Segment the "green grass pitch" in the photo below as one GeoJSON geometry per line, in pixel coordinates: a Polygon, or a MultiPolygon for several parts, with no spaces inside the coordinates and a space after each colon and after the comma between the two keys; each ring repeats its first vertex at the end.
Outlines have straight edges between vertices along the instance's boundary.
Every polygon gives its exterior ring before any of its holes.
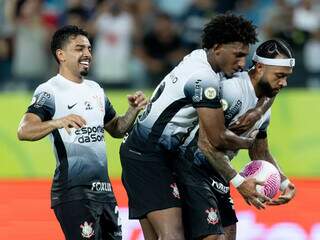
{"type": "MultiPolygon", "coordinates": [[[[276,100],[272,109],[272,113],[271,124],[269,128],[269,145],[272,153],[278,161],[284,172],[291,176],[310,176],[308,177],[320,176],[319,158],[320,154],[320,128],[319,124],[320,114],[320,108],[318,105],[320,101],[320,91],[294,90],[288,90],[280,93],[276,100]]],[[[0,119],[0,178],[52,177],[54,172],[55,162],[49,140],[46,138],[37,142],[18,142],[16,135],[17,127],[22,116],[31,100],[31,93],[19,92],[21,93],[4,93],[0,94],[0,106],[2,111],[0,119]]],[[[109,173],[111,177],[119,177],[121,173],[121,169],[118,152],[121,139],[113,139],[107,135],[106,140],[108,159],[109,173]]],[[[107,91],[107,93],[112,103],[119,114],[123,114],[127,108],[126,96],[131,91],[113,91],[107,91]]],[[[248,160],[248,156],[245,151],[242,151],[237,158],[233,160],[232,164],[239,170],[248,160]]],[[[147,95],[150,95],[150,91],[146,91],[147,95]]]]}

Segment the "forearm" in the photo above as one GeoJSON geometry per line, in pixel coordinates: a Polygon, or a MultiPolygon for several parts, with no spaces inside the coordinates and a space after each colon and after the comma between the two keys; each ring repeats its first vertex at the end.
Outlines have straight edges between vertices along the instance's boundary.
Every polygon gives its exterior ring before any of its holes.
{"type": "Polygon", "coordinates": [[[270,108],[274,101],[275,97],[271,98],[265,97],[261,98],[260,98],[255,108],[257,108],[255,109],[261,113],[262,116],[269,108],[270,108]]]}
{"type": "Polygon", "coordinates": [[[253,140],[249,138],[239,136],[227,129],[225,129],[225,131],[221,134],[220,141],[217,142],[216,147],[222,150],[230,150],[235,151],[241,149],[249,149],[252,145],[253,140]]]}
{"type": "Polygon", "coordinates": [[[49,121],[33,123],[27,123],[25,124],[23,123],[19,126],[18,131],[18,138],[19,140],[30,141],[36,141],[46,136],[50,133],[56,128],[54,125],[52,120],[49,121]]]}
{"type": "Polygon", "coordinates": [[[212,167],[228,182],[237,174],[236,170],[231,166],[229,159],[224,153],[219,151],[212,146],[210,146],[210,144],[203,141],[198,141],[198,145],[200,149],[205,156],[212,167]]]}
{"type": "Polygon", "coordinates": [[[265,139],[257,139],[254,143],[251,149],[249,149],[249,155],[251,160],[264,160],[269,162],[275,166],[279,171],[281,177],[281,181],[287,179],[277,162],[272,155],[269,150],[267,144],[267,140],[265,139]]]}
{"type": "Polygon", "coordinates": [[[134,123],[139,111],[138,111],[131,107],[129,107],[129,108],[125,114],[126,115],[120,116],[118,117],[115,123],[116,123],[114,127],[111,135],[114,137],[120,138],[124,136],[126,132],[128,132],[134,123]]]}

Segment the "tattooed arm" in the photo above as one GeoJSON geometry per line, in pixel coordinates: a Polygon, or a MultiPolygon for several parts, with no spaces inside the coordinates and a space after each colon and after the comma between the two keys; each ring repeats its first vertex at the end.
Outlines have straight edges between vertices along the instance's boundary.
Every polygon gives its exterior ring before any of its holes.
{"type": "Polygon", "coordinates": [[[147,100],[143,93],[139,91],[140,92],[137,92],[133,95],[129,95],[128,98],[129,105],[130,105],[125,115],[121,116],[116,116],[106,123],[104,127],[106,130],[112,137],[119,138],[123,137],[127,131],[131,128],[139,112],[146,106],[147,102],[147,100]]]}

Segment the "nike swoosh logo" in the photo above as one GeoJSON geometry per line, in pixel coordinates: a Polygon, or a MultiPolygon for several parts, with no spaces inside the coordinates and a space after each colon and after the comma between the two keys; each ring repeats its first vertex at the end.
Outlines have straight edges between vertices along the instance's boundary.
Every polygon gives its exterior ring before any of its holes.
{"type": "Polygon", "coordinates": [[[74,104],[70,106],[68,104],[68,109],[72,109],[77,103],[74,104]]]}

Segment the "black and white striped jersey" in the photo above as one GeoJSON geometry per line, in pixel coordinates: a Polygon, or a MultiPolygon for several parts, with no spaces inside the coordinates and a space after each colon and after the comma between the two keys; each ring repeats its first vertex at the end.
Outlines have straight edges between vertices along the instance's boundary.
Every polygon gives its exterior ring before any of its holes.
{"type": "Polygon", "coordinates": [[[183,59],[161,82],[154,91],[149,104],[139,118],[128,138],[126,143],[142,151],[157,151],[162,150],[169,151],[176,150],[192,130],[198,123],[198,117],[196,108],[200,107],[217,108],[221,108],[220,97],[220,83],[221,75],[214,72],[207,60],[206,50],[200,49],[192,52],[183,59]]]}
{"type": "MultiPolygon", "coordinates": [[[[86,198],[101,201],[114,201],[114,197],[108,175],[106,153],[106,148],[104,138],[104,124],[113,119],[116,114],[110,102],[104,93],[103,89],[96,83],[89,80],[85,80],[79,84],[68,80],[59,74],[39,86],[35,91],[30,107],[27,112],[36,114],[44,121],[61,118],[71,114],[75,114],[79,115],[85,119],[87,124],[80,129],[71,128],[70,136],[64,128],[54,130],[49,136],[52,142],[54,152],[56,159],[56,168],[53,181],[51,194],[52,206],[65,201],[76,200],[86,198]]],[[[45,155],[43,160],[46,161],[45,155]]]]}

